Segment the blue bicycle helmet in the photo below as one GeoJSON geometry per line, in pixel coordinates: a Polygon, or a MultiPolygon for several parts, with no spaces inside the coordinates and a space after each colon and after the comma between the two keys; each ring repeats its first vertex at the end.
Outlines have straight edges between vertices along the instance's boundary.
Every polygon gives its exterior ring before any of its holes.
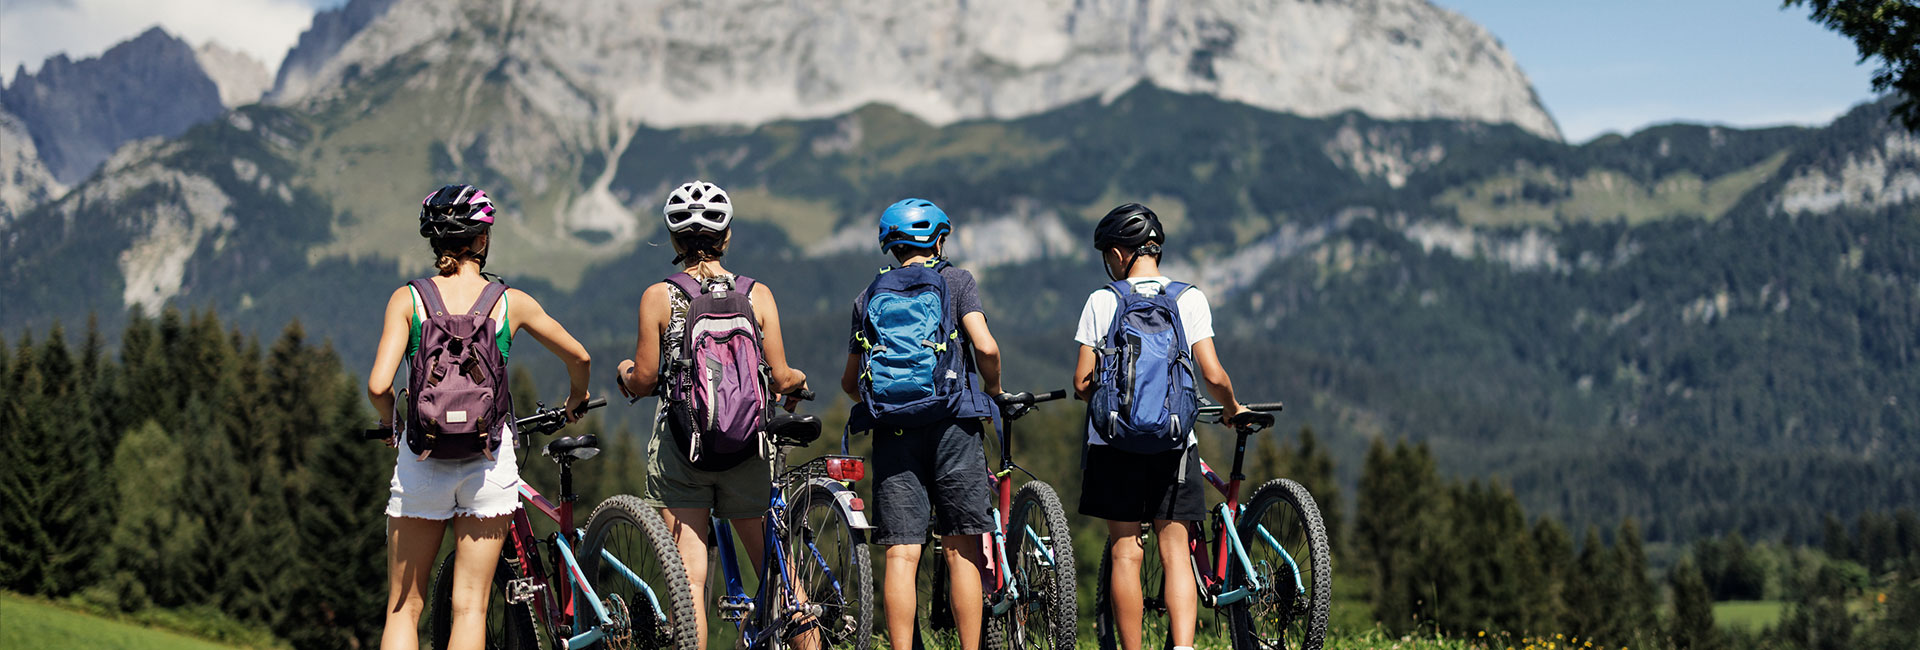
{"type": "Polygon", "coordinates": [[[884,252],[896,245],[906,245],[917,248],[930,249],[938,242],[941,236],[951,231],[950,219],[938,206],[924,199],[908,198],[890,205],[882,214],[879,224],[879,242],[884,252]]]}

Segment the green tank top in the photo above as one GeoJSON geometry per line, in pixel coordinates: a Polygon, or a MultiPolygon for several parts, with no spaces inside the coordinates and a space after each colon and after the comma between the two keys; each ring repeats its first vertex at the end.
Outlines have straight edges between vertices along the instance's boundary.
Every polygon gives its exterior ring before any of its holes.
{"type": "MultiPolygon", "coordinates": [[[[410,313],[410,328],[407,354],[409,358],[417,351],[421,335],[422,320],[420,316],[420,297],[416,289],[408,286],[412,307],[410,313]]],[[[512,338],[512,329],[509,322],[509,313],[506,294],[502,294],[500,299],[501,309],[501,318],[497,324],[496,341],[504,361],[509,357],[512,338]]]]}

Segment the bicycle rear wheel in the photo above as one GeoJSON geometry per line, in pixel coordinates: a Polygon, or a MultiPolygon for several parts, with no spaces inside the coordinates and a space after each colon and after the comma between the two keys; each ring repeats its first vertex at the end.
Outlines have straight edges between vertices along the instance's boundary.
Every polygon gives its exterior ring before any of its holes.
{"type": "MultiPolygon", "coordinates": [[[[576,557],[582,572],[612,619],[599,648],[650,648],[680,650],[695,650],[698,646],[695,606],[680,554],[660,514],[631,495],[616,495],[599,504],[589,518],[585,537],[576,557]]],[[[593,609],[583,603],[577,606],[575,633],[584,632],[595,623],[593,609]]],[[[571,588],[564,581],[555,588],[571,588]]]]}
{"type": "MultiPolygon", "coordinates": [[[[1237,530],[1264,589],[1245,600],[1228,607],[1236,650],[1319,650],[1323,647],[1329,618],[1332,593],[1331,553],[1325,527],[1313,498],[1302,485],[1287,479],[1273,479],[1255,490],[1237,530]]],[[[1240,583],[1245,585],[1245,576],[1239,576],[1240,583]]],[[[1235,565],[1235,574],[1243,571],[1235,565]]]]}
{"type": "MultiPolygon", "coordinates": [[[[487,601],[485,643],[488,650],[539,650],[540,637],[533,619],[531,606],[526,603],[513,604],[507,601],[508,585],[511,580],[520,577],[516,563],[503,554],[495,570],[487,601]]],[[[454,553],[448,553],[438,565],[433,583],[430,619],[430,644],[436,650],[448,649],[452,625],[452,602],[454,553]]],[[[506,552],[512,553],[510,545],[506,552]]]]}
{"type": "Polygon", "coordinates": [[[1031,481],[1022,486],[1013,499],[1012,517],[1007,528],[1006,547],[1010,568],[1020,587],[1021,596],[1003,616],[989,616],[984,642],[992,650],[1015,648],[1026,650],[1074,650],[1077,638],[1077,620],[1075,562],[1066,515],[1054,490],[1045,482],[1031,481]]]}
{"type": "Polygon", "coordinates": [[[815,628],[797,628],[801,636],[817,628],[820,635],[818,644],[800,643],[794,626],[790,625],[787,642],[805,647],[865,650],[871,646],[874,620],[871,564],[865,532],[853,527],[852,515],[836,498],[832,486],[816,482],[804,487],[788,514],[786,553],[791,564],[795,591],[804,594],[808,608],[820,625],[815,628]]]}

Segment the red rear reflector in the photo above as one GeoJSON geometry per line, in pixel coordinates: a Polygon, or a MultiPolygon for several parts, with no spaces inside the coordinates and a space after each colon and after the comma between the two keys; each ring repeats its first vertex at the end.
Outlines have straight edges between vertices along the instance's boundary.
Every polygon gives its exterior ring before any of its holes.
{"type": "Polygon", "coordinates": [[[853,511],[864,511],[864,503],[862,499],[858,497],[852,497],[850,500],[850,506],[853,511]]]}
{"type": "Polygon", "coordinates": [[[863,460],[855,458],[846,458],[844,459],[829,459],[827,465],[827,471],[829,478],[839,481],[856,481],[864,478],[865,473],[863,460]]]}

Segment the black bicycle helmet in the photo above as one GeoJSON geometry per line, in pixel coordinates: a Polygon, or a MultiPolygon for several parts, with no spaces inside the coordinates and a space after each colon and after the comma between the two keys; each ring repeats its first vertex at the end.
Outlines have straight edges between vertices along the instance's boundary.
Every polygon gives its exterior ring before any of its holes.
{"type": "Polygon", "coordinates": [[[429,195],[423,200],[420,218],[420,234],[425,237],[443,239],[471,238],[486,233],[494,221],[494,207],[485,192],[467,184],[449,184],[429,195]]]}
{"type": "Polygon", "coordinates": [[[1094,246],[1098,251],[1117,247],[1131,249],[1150,243],[1161,244],[1165,242],[1164,230],[1156,214],[1146,206],[1136,203],[1127,203],[1113,209],[1100,220],[1094,231],[1094,246]]]}

